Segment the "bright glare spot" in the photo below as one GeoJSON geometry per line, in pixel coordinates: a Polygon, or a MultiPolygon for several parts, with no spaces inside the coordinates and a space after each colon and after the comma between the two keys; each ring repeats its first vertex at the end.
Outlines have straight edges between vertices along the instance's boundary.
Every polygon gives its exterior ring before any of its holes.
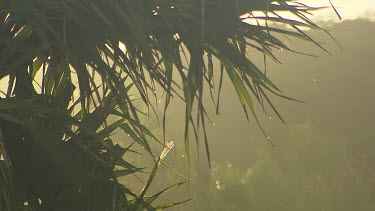
{"type": "Polygon", "coordinates": [[[216,187],[219,191],[221,189],[221,185],[219,184],[217,184],[216,187]]]}
{"type": "Polygon", "coordinates": [[[185,157],[185,155],[182,155],[182,157],[185,157]]]}
{"type": "Polygon", "coordinates": [[[217,179],[215,183],[217,184],[215,185],[220,185],[220,181],[218,180],[217,179]]]}
{"type": "Polygon", "coordinates": [[[16,38],[14,37],[18,36],[19,33],[23,30],[25,26],[23,26],[14,34],[13,38],[16,38]]]}
{"type": "Polygon", "coordinates": [[[230,169],[232,167],[232,163],[229,163],[227,164],[230,169]]]}
{"type": "Polygon", "coordinates": [[[178,33],[176,33],[173,37],[176,39],[180,39],[180,37],[178,33]]]}
{"type": "Polygon", "coordinates": [[[130,134],[127,134],[128,137],[130,137],[130,134]]]}
{"type": "Polygon", "coordinates": [[[173,9],[176,7],[172,6],[169,8],[173,9]]]}
{"type": "Polygon", "coordinates": [[[10,16],[10,13],[8,13],[5,18],[4,21],[5,24],[10,16]]]}
{"type": "Polygon", "coordinates": [[[214,123],[211,125],[215,126],[217,124],[214,123]]]}
{"type": "Polygon", "coordinates": [[[161,100],[159,98],[158,103],[161,103],[161,100]]]}
{"type": "Polygon", "coordinates": [[[267,137],[268,141],[270,138],[268,135],[267,137]]]}
{"type": "Polygon", "coordinates": [[[272,120],[272,117],[269,117],[270,120],[272,120]]]}
{"type": "Polygon", "coordinates": [[[125,52],[126,51],[126,47],[124,43],[120,42],[119,41],[118,47],[119,47],[121,51],[125,52]]]}
{"type": "Polygon", "coordinates": [[[155,8],[159,9],[161,7],[158,6],[155,8]]]}
{"type": "Polygon", "coordinates": [[[169,141],[170,142],[166,143],[166,146],[163,150],[160,156],[160,159],[163,159],[173,147],[174,146],[174,142],[173,141],[169,141]]]}

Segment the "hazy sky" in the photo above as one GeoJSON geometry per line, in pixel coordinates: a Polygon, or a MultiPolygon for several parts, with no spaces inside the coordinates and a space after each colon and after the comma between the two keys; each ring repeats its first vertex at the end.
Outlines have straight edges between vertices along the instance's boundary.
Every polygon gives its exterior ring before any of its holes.
{"type": "MultiPolygon", "coordinates": [[[[330,0],[339,12],[343,19],[347,19],[351,20],[359,18],[364,18],[369,19],[375,21],[375,1],[373,0],[330,0]]],[[[337,23],[338,19],[334,11],[329,9],[327,9],[315,13],[313,19],[317,19],[325,21],[333,21],[337,23]]],[[[302,0],[302,2],[308,5],[319,6],[326,5],[330,5],[329,0],[302,0]]]]}

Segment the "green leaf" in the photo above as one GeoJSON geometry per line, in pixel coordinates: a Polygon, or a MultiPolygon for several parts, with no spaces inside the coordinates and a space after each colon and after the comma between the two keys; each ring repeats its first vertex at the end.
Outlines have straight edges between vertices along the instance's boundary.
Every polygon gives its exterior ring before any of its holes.
{"type": "Polygon", "coordinates": [[[113,175],[116,177],[120,177],[136,173],[141,171],[145,168],[139,168],[141,169],[136,168],[138,169],[130,169],[118,170],[114,170],[113,175]]]}

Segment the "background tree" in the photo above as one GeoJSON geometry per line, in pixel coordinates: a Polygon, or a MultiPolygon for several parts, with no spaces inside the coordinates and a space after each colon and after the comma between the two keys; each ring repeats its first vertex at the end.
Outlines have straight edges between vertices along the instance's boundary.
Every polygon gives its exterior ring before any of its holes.
{"type": "MultiPolygon", "coordinates": [[[[210,160],[205,124],[207,116],[203,100],[204,90],[208,89],[219,113],[220,92],[223,74],[227,73],[234,87],[247,117],[249,112],[258,122],[253,102],[257,100],[263,108],[268,103],[282,120],[267,96],[268,92],[287,98],[250,59],[245,48],[250,47],[277,61],[272,49],[295,51],[282,42],[278,37],[283,36],[305,40],[323,48],[303,31],[301,27],[321,29],[306,16],[316,9],[294,1],[223,1],[212,0],[174,1],[167,0],[141,1],[112,0],[108,1],[84,0],[35,1],[1,0],[0,8],[0,79],[9,81],[7,87],[2,89],[3,96],[0,102],[1,115],[2,165],[2,205],[4,209],[17,210],[25,206],[31,209],[54,210],[110,210],[157,209],[150,205],[163,191],[150,197],[144,197],[160,161],[166,155],[156,156],[149,144],[149,138],[165,146],[164,141],[159,141],[140,121],[140,115],[148,115],[135,106],[134,100],[140,101],[149,108],[149,113],[155,110],[152,99],[158,86],[165,92],[163,119],[163,131],[165,131],[165,116],[171,97],[177,97],[185,102],[185,152],[189,156],[189,128],[193,127],[196,135],[199,128],[203,129],[206,153],[210,160]],[[148,152],[155,161],[155,167],[140,194],[136,194],[117,181],[116,177],[134,173],[143,170],[122,159],[124,152],[132,152],[131,145],[125,148],[113,143],[110,136],[116,129],[121,129],[148,152]],[[291,29],[279,28],[276,24],[288,24],[291,29]],[[283,18],[285,12],[294,15],[294,19],[283,18]],[[220,61],[220,67],[214,67],[213,60],[220,61]],[[116,117],[114,122],[106,121],[109,116],[116,117]],[[219,82],[215,84],[214,79],[218,75],[219,82]]],[[[159,208],[175,205],[170,203],[159,208]]]]}

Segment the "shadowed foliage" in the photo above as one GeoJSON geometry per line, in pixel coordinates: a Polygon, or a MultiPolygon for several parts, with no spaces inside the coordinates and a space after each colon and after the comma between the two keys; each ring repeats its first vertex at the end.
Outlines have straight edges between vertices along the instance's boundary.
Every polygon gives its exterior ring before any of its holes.
{"type": "Polygon", "coordinates": [[[280,40],[280,36],[302,39],[322,47],[305,33],[301,28],[321,29],[306,16],[317,9],[294,1],[196,0],[187,1],[157,0],[146,1],[110,0],[106,1],[90,0],[25,1],[17,0],[1,0],[0,7],[0,79],[9,83],[1,90],[3,95],[0,101],[1,144],[3,161],[1,178],[2,196],[1,202],[2,210],[22,210],[25,206],[32,210],[109,210],[162,209],[176,204],[170,204],[152,207],[151,203],[162,193],[180,185],[176,185],[150,197],[145,194],[155,174],[160,161],[148,143],[150,139],[164,145],[140,122],[140,116],[150,114],[142,112],[134,103],[135,99],[147,106],[149,112],[156,111],[151,99],[156,97],[155,90],[160,87],[165,93],[163,125],[165,130],[165,113],[172,97],[177,97],[185,102],[185,153],[189,156],[189,127],[203,130],[207,155],[210,160],[205,124],[207,116],[203,99],[204,89],[209,89],[218,114],[223,74],[227,74],[234,86],[247,118],[249,112],[258,122],[254,106],[255,100],[263,107],[268,103],[281,119],[266,94],[271,93],[285,97],[281,92],[251,60],[245,48],[250,47],[277,61],[272,50],[279,49],[294,51],[280,40]],[[117,128],[124,131],[134,143],[141,145],[155,161],[155,168],[151,171],[149,179],[140,194],[136,194],[117,181],[116,177],[135,173],[143,170],[122,159],[125,152],[132,152],[131,145],[125,148],[112,142],[110,137],[117,128]],[[294,19],[282,18],[285,13],[294,14],[294,19]],[[279,28],[277,24],[287,24],[289,29],[279,28]],[[220,67],[214,67],[213,60],[220,61],[220,67]],[[115,122],[106,122],[109,116],[115,117],[115,122]],[[214,78],[220,78],[215,85],[214,78]]]}

